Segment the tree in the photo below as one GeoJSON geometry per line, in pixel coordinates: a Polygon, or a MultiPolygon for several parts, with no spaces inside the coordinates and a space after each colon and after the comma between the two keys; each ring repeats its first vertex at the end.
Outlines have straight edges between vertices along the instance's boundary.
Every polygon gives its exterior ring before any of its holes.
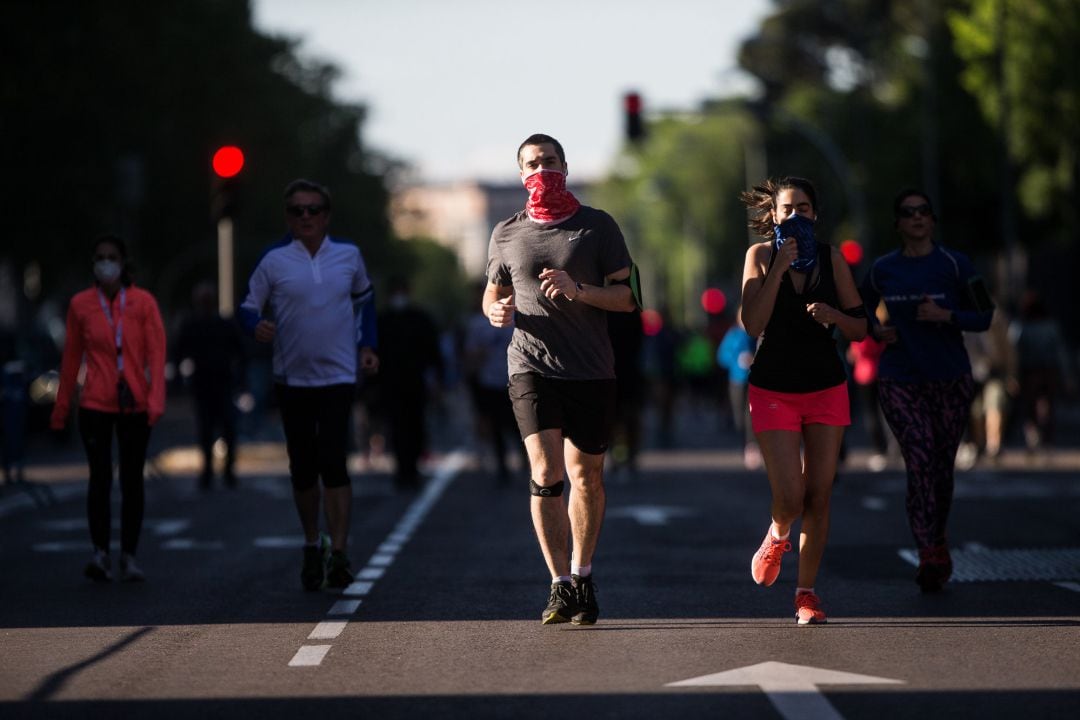
{"type": "Polygon", "coordinates": [[[239,176],[237,288],[265,245],[284,233],[281,192],[288,181],[301,175],[326,183],[334,193],[334,230],[358,239],[375,271],[387,255],[386,191],[373,154],[361,142],[364,108],[334,101],[329,88],[338,71],[332,65],[298,59],[294,41],[264,36],[252,30],[249,3],[197,0],[181,3],[121,3],[87,0],[55,13],[48,3],[20,0],[5,5],[5,19],[20,30],[8,39],[17,65],[0,78],[3,126],[0,142],[5,168],[0,193],[20,210],[9,217],[8,234],[18,242],[5,243],[4,253],[18,266],[39,265],[45,294],[63,296],[87,283],[90,241],[98,232],[116,231],[127,239],[137,266],[136,281],[155,290],[165,309],[186,304],[190,286],[199,279],[214,276],[216,264],[214,224],[210,216],[210,153],[221,144],[242,146],[249,161],[239,176]]]}

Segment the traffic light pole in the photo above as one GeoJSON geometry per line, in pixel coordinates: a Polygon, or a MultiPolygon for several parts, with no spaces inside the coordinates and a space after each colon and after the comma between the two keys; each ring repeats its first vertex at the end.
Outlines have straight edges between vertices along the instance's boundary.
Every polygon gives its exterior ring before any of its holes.
{"type": "Polygon", "coordinates": [[[219,219],[217,225],[218,277],[218,307],[220,315],[225,318],[231,318],[234,313],[233,303],[235,298],[233,285],[234,271],[234,226],[232,218],[226,216],[219,219]]]}

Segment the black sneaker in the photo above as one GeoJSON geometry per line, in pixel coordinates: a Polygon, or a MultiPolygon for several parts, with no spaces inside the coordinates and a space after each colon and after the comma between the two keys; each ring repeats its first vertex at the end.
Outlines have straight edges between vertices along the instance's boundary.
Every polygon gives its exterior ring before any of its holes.
{"type": "Polygon", "coordinates": [[[305,545],[303,549],[304,559],[301,575],[302,586],[308,591],[315,591],[322,588],[325,581],[325,570],[329,548],[329,539],[325,534],[320,533],[317,543],[313,545],[305,545]]]}
{"type": "Polygon", "coordinates": [[[572,575],[578,608],[578,612],[573,616],[572,621],[574,625],[591,625],[597,622],[599,610],[596,598],[596,589],[591,576],[581,577],[577,575],[572,575]]]}
{"type": "Polygon", "coordinates": [[[350,570],[350,563],[346,555],[341,551],[333,551],[330,555],[327,565],[326,578],[326,586],[330,588],[346,588],[354,581],[354,577],[350,570]]]}
{"type": "Polygon", "coordinates": [[[554,624],[570,622],[578,611],[576,594],[573,585],[569,582],[558,581],[552,582],[548,604],[542,614],[542,624],[554,624]]]}

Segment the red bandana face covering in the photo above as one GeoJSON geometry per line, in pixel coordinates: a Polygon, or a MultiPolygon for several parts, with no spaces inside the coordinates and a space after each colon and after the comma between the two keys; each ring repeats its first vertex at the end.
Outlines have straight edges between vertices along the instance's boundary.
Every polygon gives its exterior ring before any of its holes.
{"type": "Polygon", "coordinates": [[[524,184],[529,193],[526,209],[529,218],[535,222],[543,224],[554,224],[564,221],[576,213],[581,203],[566,188],[566,175],[558,171],[545,169],[536,172],[524,179],[524,184]]]}

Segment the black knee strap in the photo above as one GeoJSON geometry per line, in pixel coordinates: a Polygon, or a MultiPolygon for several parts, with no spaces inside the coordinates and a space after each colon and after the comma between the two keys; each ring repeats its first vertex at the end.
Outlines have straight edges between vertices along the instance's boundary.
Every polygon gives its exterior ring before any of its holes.
{"type": "Polygon", "coordinates": [[[564,488],[564,481],[560,481],[550,486],[540,486],[535,481],[530,478],[530,494],[534,496],[543,497],[558,497],[562,495],[564,488]]]}

